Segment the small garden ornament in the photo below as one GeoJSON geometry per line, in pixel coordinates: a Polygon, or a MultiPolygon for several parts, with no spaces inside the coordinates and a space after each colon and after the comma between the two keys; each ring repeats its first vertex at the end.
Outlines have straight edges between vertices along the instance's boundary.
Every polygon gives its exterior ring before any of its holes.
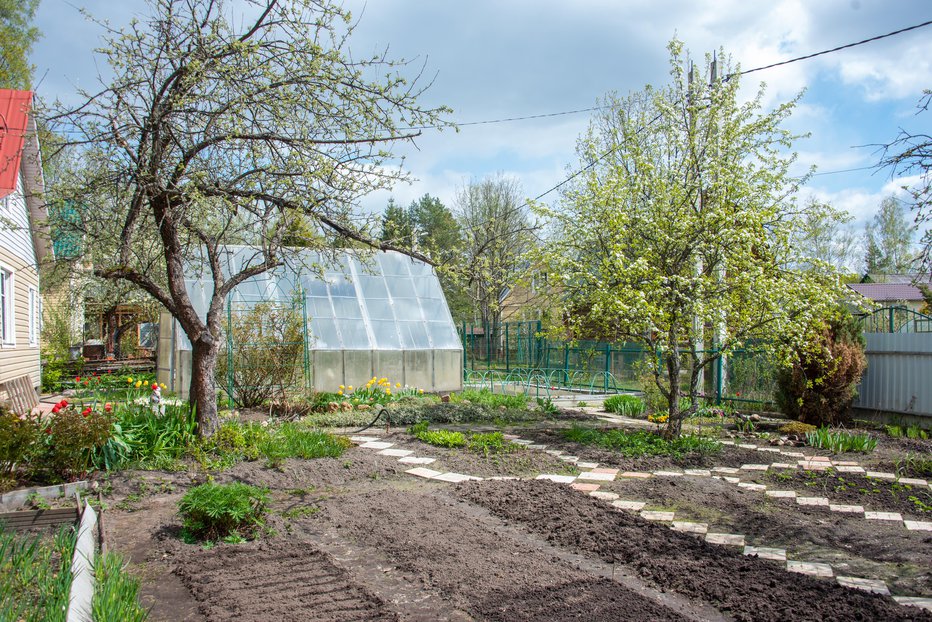
{"type": "Polygon", "coordinates": [[[165,402],[162,396],[160,386],[154,382],[151,386],[152,392],[150,399],[150,403],[153,414],[163,416],[165,413],[165,402]]]}

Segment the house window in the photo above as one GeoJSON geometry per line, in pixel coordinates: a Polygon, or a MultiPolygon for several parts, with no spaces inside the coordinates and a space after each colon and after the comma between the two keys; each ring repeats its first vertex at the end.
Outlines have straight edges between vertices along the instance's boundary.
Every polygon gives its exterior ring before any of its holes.
{"type": "Polygon", "coordinates": [[[38,345],[38,291],[33,287],[29,287],[28,294],[28,311],[29,315],[28,322],[28,335],[30,348],[38,345]]]}
{"type": "Polygon", "coordinates": [[[14,276],[13,271],[0,266],[0,342],[4,345],[15,345],[14,303],[13,298],[13,280],[14,276]]]}

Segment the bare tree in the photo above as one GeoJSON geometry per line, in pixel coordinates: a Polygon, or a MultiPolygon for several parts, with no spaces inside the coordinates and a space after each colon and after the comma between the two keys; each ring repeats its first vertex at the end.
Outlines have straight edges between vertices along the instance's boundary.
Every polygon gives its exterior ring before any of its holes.
{"type": "MultiPolygon", "coordinates": [[[[902,129],[897,138],[890,143],[881,146],[883,155],[879,167],[891,167],[894,174],[918,174],[918,183],[904,189],[911,194],[912,206],[916,213],[915,222],[917,228],[932,220],[932,162],[932,135],[925,133],[912,133],[902,129]]],[[[923,247],[918,260],[922,271],[927,272],[932,271],[932,232],[927,227],[922,235],[921,242],[923,247]]],[[[927,112],[932,101],[932,90],[926,89],[917,106],[919,114],[927,112]]]]}
{"type": "Polygon", "coordinates": [[[122,31],[109,30],[104,53],[115,78],[75,109],[58,108],[48,117],[53,130],[72,138],[72,147],[80,150],[82,167],[56,188],[57,198],[77,207],[96,276],[133,283],[158,301],[174,316],[192,344],[191,399],[202,435],[211,435],[218,425],[214,374],[220,343],[223,301],[237,285],[282,264],[288,255],[282,243],[299,217],[320,234],[307,242],[323,250],[347,241],[378,249],[395,248],[370,237],[368,224],[353,210],[359,197],[405,177],[392,163],[391,147],[400,141],[412,141],[420,132],[405,128],[437,125],[447,108],[423,108],[416,102],[424,87],[419,73],[410,81],[400,74],[408,64],[380,54],[356,60],[347,48],[354,25],[349,14],[331,0],[244,0],[235,4],[219,0],[150,0],[151,17],[122,31]],[[199,315],[184,281],[198,268],[212,280],[205,315],[199,315]],[[231,244],[248,244],[257,250],[243,265],[230,266],[224,249],[231,244]]]}
{"type": "Polygon", "coordinates": [[[502,304],[510,288],[514,288],[526,266],[525,254],[532,246],[536,227],[531,220],[526,203],[521,201],[521,191],[517,180],[500,174],[480,181],[471,181],[460,190],[455,199],[455,213],[464,237],[464,262],[460,270],[479,320],[492,331],[490,343],[494,349],[502,312],[502,304]]]}

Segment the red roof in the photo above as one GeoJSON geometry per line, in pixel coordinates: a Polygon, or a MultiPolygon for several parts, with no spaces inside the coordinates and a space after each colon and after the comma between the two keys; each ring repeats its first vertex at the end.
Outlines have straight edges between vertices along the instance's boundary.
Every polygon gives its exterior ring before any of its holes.
{"type": "Polygon", "coordinates": [[[16,188],[22,151],[27,130],[28,116],[31,106],[33,94],[31,91],[21,91],[5,89],[0,89],[0,199],[12,193],[16,188]]]}
{"type": "Polygon", "coordinates": [[[854,291],[871,300],[880,302],[885,301],[923,301],[922,293],[919,288],[913,285],[897,283],[851,283],[847,285],[854,291]]]}

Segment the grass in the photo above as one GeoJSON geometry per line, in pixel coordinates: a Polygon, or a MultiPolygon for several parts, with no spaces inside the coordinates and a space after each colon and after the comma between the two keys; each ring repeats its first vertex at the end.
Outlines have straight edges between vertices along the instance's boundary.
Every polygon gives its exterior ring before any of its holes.
{"type": "Polygon", "coordinates": [[[718,453],[721,449],[721,444],[713,440],[696,435],[687,434],[668,440],[655,433],[647,431],[628,432],[616,429],[607,430],[575,426],[562,432],[568,441],[589,445],[597,445],[617,452],[627,457],[656,456],[680,457],[692,453],[718,453]]]}
{"type": "Polygon", "coordinates": [[[71,561],[75,545],[76,535],[73,528],[63,526],[51,540],[35,536],[24,536],[3,531],[0,526],[0,620],[31,622],[53,622],[64,621],[68,603],[71,578],[71,561]]]}
{"type": "Polygon", "coordinates": [[[510,395],[494,393],[487,389],[473,390],[475,389],[466,389],[461,392],[451,394],[450,398],[451,402],[458,403],[468,402],[486,407],[486,408],[497,409],[501,407],[508,409],[523,409],[527,407],[529,399],[526,395],[510,395]]]}
{"type": "Polygon", "coordinates": [[[807,443],[811,446],[828,450],[836,454],[851,452],[869,453],[876,448],[877,440],[867,434],[856,434],[843,431],[832,431],[829,427],[824,427],[806,434],[807,443]]]}
{"type": "Polygon", "coordinates": [[[895,465],[895,469],[898,474],[902,476],[921,477],[932,477],[932,458],[927,454],[916,454],[908,453],[896,461],[895,465]]]}
{"type": "Polygon", "coordinates": [[[97,584],[92,603],[92,617],[95,622],[144,622],[148,617],[148,611],[141,606],[138,599],[139,587],[139,580],[125,572],[124,559],[116,553],[108,552],[95,558],[95,573],[97,584]]]}
{"type": "Polygon", "coordinates": [[[644,401],[639,397],[632,395],[615,395],[605,399],[604,403],[604,407],[607,412],[629,417],[637,418],[642,417],[646,409],[644,401]]]}
{"type": "Polygon", "coordinates": [[[464,447],[469,450],[487,455],[507,453],[520,450],[520,446],[506,440],[501,432],[477,433],[465,434],[456,431],[440,430],[428,430],[428,421],[423,421],[412,426],[408,431],[414,436],[423,442],[440,447],[453,448],[464,447]]]}

